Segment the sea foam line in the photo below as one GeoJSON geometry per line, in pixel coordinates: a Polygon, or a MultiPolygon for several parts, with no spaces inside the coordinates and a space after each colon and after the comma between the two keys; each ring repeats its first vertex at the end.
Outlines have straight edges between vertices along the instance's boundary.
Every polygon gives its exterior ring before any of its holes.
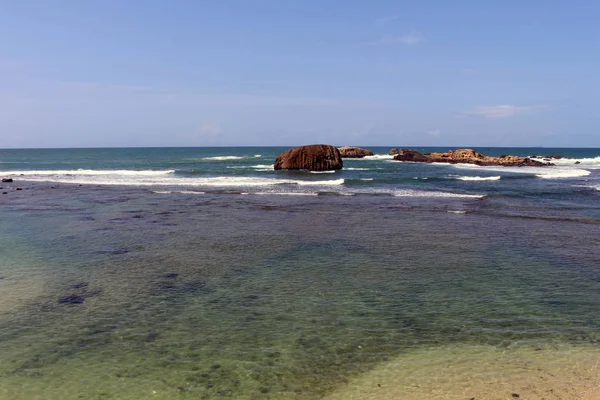
{"type": "Polygon", "coordinates": [[[464,194],[445,192],[430,192],[424,191],[404,190],[394,192],[394,197],[431,197],[454,198],[475,198],[479,199],[485,197],[485,195],[478,195],[464,194]]]}
{"type": "Polygon", "coordinates": [[[578,169],[562,169],[564,170],[544,171],[544,173],[536,174],[537,178],[548,179],[572,178],[587,176],[591,174],[591,172],[586,170],[578,169]]]}
{"type": "Polygon", "coordinates": [[[389,160],[393,159],[394,156],[393,155],[385,154],[376,154],[372,156],[366,156],[362,158],[352,159],[355,160],[389,160]]]}
{"type": "Polygon", "coordinates": [[[345,179],[339,179],[335,180],[315,181],[292,181],[295,183],[299,185],[343,185],[345,181],[345,179]]]}
{"type": "Polygon", "coordinates": [[[217,156],[203,157],[202,160],[217,161],[238,160],[254,158],[259,158],[262,156],[259,154],[257,154],[253,156],[217,156]]]}
{"type": "Polygon", "coordinates": [[[484,171],[504,172],[533,175],[539,178],[547,179],[575,178],[590,175],[590,171],[583,169],[568,166],[560,166],[532,167],[528,166],[518,167],[496,166],[479,166],[471,164],[451,164],[452,167],[460,169],[466,169],[484,171]]]}
{"type": "Polygon", "coordinates": [[[543,157],[536,156],[531,158],[537,161],[545,162],[549,162],[558,166],[562,166],[573,165],[577,162],[579,166],[600,165],[600,156],[596,157],[586,158],[571,158],[551,159],[547,161],[547,158],[543,157]]]}
{"type": "Polygon", "coordinates": [[[501,179],[501,176],[491,176],[487,177],[475,176],[462,176],[460,177],[456,177],[456,179],[464,181],[496,181],[501,179]]]}
{"type": "Polygon", "coordinates": [[[311,192],[256,192],[255,195],[274,195],[295,196],[317,196],[318,194],[319,193],[311,192]]]}
{"type": "Polygon", "coordinates": [[[261,170],[262,169],[266,169],[273,170],[273,165],[262,164],[258,164],[258,165],[236,166],[228,166],[225,168],[232,169],[257,169],[261,170]]]}
{"type": "Polygon", "coordinates": [[[173,174],[176,170],[100,170],[79,169],[75,170],[33,170],[11,171],[0,171],[0,175],[8,175],[12,176],[16,175],[23,176],[58,176],[56,175],[73,176],[81,175],[88,176],[156,176],[173,174]]]}
{"type": "Polygon", "coordinates": [[[304,185],[319,186],[344,185],[344,179],[330,180],[300,180],[254,177],[232,177],[228,176],[210,177],[179,177],[163,173],[160,175],[153,174],[149,175],[137,174],[133,175],[129,174],[120,175],[110,174],[84,174],[80,175],[68,174],[59,175],[53,174],[29,175],[18,176],[20,180],[27,181],[51,182],[77,184],[104,185],[141,186],[194,186],[229,187],[259,187],[279,185],[304,185]]]}

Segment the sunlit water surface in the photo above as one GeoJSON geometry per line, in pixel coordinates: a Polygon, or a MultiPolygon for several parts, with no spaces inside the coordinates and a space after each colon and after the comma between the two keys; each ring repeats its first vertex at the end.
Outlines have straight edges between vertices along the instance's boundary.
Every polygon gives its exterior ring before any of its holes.
{"type": "MultiPolygon", "coordinates": [[[[441,366],[448,364],[448,354],[463,354],[462,365],[445,371],[445,381],[457,384],[477,378],[477,366],[504,366],[497,355],[509,353],[525,359],[531,354],[542,354],[550,360],[554,351],[595,354],[600,340],[600,236],[595,211],[544,211],[529,204],[503,198],[426,199],[371,196],[292,196],[164,193],[148,188],[38,183],[3,196],[0,233],[0,399],[287,399],[350,398],[364,387],[391,387],[380,380],[381,372],[393,367],[405,373],[388,398],[396,398],[399,383],[409,395],[411,384],[429,382],[428,398],[435,398],[441,366]]],[[[481,377],[482,381],[497,373],[493,368],[481,377]]]]}

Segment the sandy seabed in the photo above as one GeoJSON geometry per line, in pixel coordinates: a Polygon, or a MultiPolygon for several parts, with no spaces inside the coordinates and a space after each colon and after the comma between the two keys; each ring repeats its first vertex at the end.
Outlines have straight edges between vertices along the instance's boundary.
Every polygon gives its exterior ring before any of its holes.
{"type": "Polygon", "coordinates": [[[502,400],[506,399],[547,400],[565,399],[600,400],[600,348],[593,346],[563,346],[556,348],[526,348],[502,349],[486,346],[468,346],[433,348],[408,354],[386,363],[363,375],[351,379],[347,385],[326,396],[325,400],[350,400],[354,399],[369,400],[430,400],[502,400]]]}

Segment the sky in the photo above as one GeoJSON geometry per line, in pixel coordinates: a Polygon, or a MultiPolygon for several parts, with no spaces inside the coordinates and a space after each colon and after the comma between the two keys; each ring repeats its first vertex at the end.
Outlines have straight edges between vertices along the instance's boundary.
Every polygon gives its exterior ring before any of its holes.
{"type": "Polygon", "coordinates": [[[316,143],[371,146],[499,146],[600,147],[600,2],[593,0],[448,1],[354,0],[163,0],[0,0],[0,147],[227,146],[286,146],[316,143]]]}

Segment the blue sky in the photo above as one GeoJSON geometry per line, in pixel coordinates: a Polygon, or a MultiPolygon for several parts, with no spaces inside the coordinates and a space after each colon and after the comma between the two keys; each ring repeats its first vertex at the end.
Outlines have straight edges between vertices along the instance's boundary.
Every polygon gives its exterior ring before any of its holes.
{"type": "Polygon", "coordinates": [[[446,146],[600,146],[600,23],[600,1],[552,1],[403,1],[263,0],[179,1],[76,0],[0,1],[0,147],[189,146],[230,145],[295,145],[311,143],[399,146],[433,145],[446,146]]]}

